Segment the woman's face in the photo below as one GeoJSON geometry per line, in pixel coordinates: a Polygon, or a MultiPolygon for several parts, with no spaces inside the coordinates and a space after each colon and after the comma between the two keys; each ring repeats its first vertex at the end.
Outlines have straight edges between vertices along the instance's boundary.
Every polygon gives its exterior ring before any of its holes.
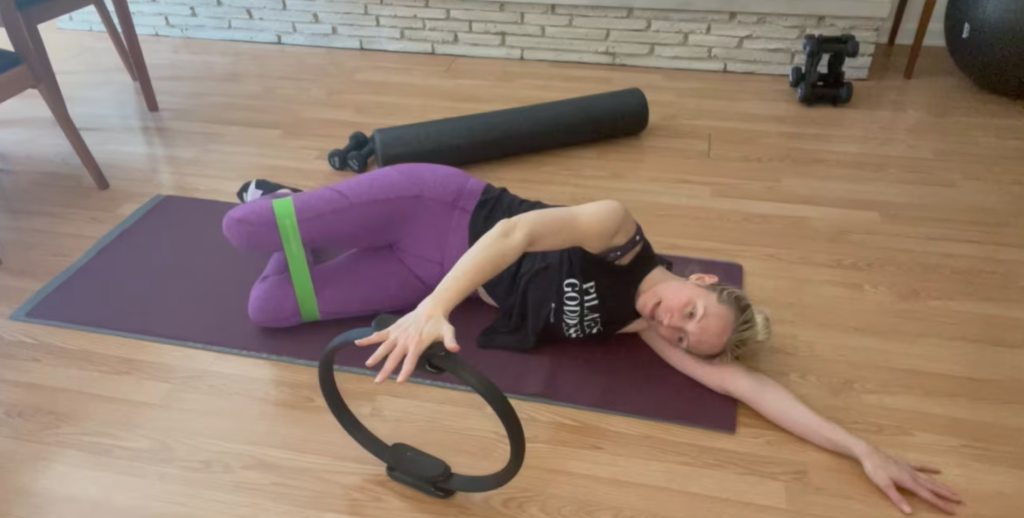
{"type": "Polygon", "coordinates": [[[715,275],[697,274],[687,278],[677,278],[657,285],[641,294],[637,302],[637,309],[645,320],[667,341],[696,356],[713,357],[723,350],[733,328],[735,317],[732,310],[720,303],[715,294],[704,287],[719,281],[715,275]]]}

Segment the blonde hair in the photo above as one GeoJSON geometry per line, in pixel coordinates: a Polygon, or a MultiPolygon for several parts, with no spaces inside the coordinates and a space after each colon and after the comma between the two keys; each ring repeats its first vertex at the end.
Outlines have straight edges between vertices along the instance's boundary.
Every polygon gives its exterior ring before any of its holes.
{"type": "Polygon", "coordinates": [[[706,359],[718,362],[729,362],[738,358],[744,353],[755,347],[766,344],[771,340],[772,330],[770,318],[761,308],[755,307],[746,294],[740,289],[730,286],[716,283],[704,287],[715,294],[718,301],[732,310],[735,316],[735,321],[732,332],[728,339],[724,348],[720,353],[706,359]]]}

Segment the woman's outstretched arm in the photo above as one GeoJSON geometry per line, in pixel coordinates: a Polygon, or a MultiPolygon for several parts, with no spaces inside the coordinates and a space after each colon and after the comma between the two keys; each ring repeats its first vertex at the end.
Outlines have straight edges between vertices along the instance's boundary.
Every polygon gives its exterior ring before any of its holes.
{"type": "Polygon", "coordinates": [[[734,397],[746,404],[780,427],[818,446],[847,456],[859,461],[868,477],[905,513],[911,513],[911,508],[897,488],[906,488],[950,515],[955,513],[954,503],[962,503],[957,494],[928,475],[940,470],[923,466],[914,466],[881,451],[815,412],[784,387],[768,377],[738,364],[713,364],[693,357],[663,339],[655,333],[645,330],[640,333],[642,338],[666,361],[677,369],[717,392],[734,397]]]}
{"type": "Polygon", "coordinates": [[[451,352],[459,351],[454,330],[447,319],[452,310],[481,286],[510,266],[523,254],[580,247],[596,253],[628,240],[635,230],[636,223],[623,204],[613,201],[598,201],[577,206],[550,208],[528,212],[500,222],[479,239],[460,259],[427,299],[389,328],[355,343],[359,346],[382,344],[366,363],[371,367],[387,357],[375,381],[384,381],[405,359],[397,381],[402,382],[412,375],[420,355],[431,343],[442,341],[451,352]]]}

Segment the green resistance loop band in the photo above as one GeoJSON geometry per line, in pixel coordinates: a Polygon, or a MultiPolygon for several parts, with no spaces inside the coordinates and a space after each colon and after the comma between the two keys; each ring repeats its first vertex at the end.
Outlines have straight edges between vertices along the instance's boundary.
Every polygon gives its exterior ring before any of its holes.
{"type": "Polygon", "coordinates": [[[274,199],[272,203],[274,211],[301,316],[303,322],[317,321],[321,318],[306,256],[299,231],[294,205],[291,197],[274,199]]]}

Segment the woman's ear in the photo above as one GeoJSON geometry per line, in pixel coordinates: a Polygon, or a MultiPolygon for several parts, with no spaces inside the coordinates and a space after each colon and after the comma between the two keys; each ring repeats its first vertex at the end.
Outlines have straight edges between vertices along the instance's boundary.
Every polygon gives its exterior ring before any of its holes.
{"type": "Polygon", "coordinates": [[[710,274],[694,274],[689,277],[688,280],[702,286],[706,286],[717,283],[719,279],[716,275],[710,274]]]}

